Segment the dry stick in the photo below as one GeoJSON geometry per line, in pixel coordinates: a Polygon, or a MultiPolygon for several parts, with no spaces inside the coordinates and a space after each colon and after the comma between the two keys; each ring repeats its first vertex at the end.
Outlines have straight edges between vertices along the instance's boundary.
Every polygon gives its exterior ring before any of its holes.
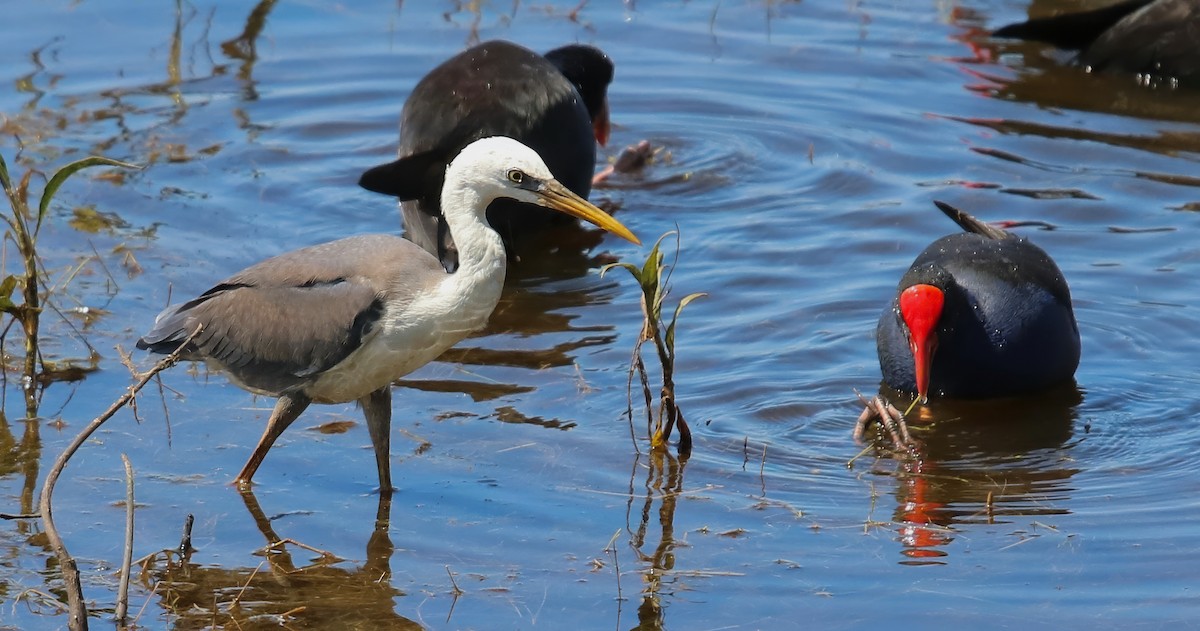
{"type": "MultiPolygon", "coordinates": [[[[250,574],[245,583],[237,594],[228,606],[230,613],[232,622],[233,609],[240,605],[240,601],[245,592],[248,588],[261,569],[270,559],[265,557],[250,574]]],[[[217,607],[214,601],[214,616],[216,615],[217,607]]],[[[214,600],[217,594],[214,591],[214,600]]],[[[272,546],[268,545],[268,549],[272,546]]]]}
{"type": "Polygon", "coordinates": [[[126,508],[126,526],[123,557],[121,565],[115,616],[118,627],[125,627],[128,609],[128,593],[133,550],[134,526],[134,486],[132,465],[126,454],[121,454],[125,471],[127,487],[126,508]]]}
{"type": "Polygon", "coordinates": [[[67,550],[53,520],[51,500],[55,484],[70,458],[97,429],[130,401],[154,376],[174,364],[193,339],[204,329],[200,326],[172,353],[157,363],[151,370],[147,372],[103,413],[88,424],[62,452],[47,473],[39,501],[39,511],[47,539],[59,562],[67,594],[69,615],[68,628],[72,631],[82,631],[88,628],[86,606],[84,602],[77,563],[67,550]]]}
{"type": "Polygon", "coordinates": [[[443,565],[450,579],[453,588],[452,592],[456,598],[466,593],[460,588],[455,579],[453,574],[450,569],[448,565],[443,565]]]}
{"type": "Polygon", "coordinates": [[[38,518],[39,514],[29,513],[4,513],[0,512],[0,520],[11,520],[34,519],[38,518]]]}
{"type": "Polygon", "coordinates": [[[632,388],[633,378],[636,371],[639,347],[635,346],[628,371],[627,388],[627,417],[629,421],[629,428],[632,442],[635,449],[635,453],[640,456],[641,454],[636,435],[633,423],[633,417],[632,388]]]}
{"type": "Polygon", "coordinates": [[[615,543],[621,533],[620,529],[618,529],[605,547],[605,552],[612,552],[618,593],[617,595],[618,601],[623,600],[620,578],[620,572],[617,551],[615,543]]]}
{"type": "MultiPolygon", "coordinates": [[[[640,384],[642,388],[645,408],[647,417],[647,435],[651,442],[652,449],[654,432],[653,423],[652,396],[646,371],[644,362],[640,353],[640,345],[635,350],[636,368],[640,378],[640,384]]],[[[640,456],[640,449],[638,453],[640,456]]]]}
{"type": "Polygon", "coordinates": [[[157,593],[158,589],[162,584],[162,580],[154,583],[147,598],[144,601],[137,614],[135,615],[131,626],[136,625],[138,620],[140,619],[146,608],[151,601],[153,596],[157,593]]]}
{"type": "Polygon", "coordinates": [[[465,592],[460,589],[448,565],[444,565],[453,587],[452,596],[452,601],[447,614],[446,623],[448,623],[452,615],[458,600],[465,592]]]}
{"type": "Polygon", "coordinates": [[[180,555],[182,560],[186,562],[194,550],[192,543],[192,530],[194,522],[194,515],[189,513],[186,518],[182,538],[177,550],[180,555]]]}
{"type": "Polygon", "coordinates": [[[874,445],[868,444],[857,454],[846,462],[846,469],[852,469],[853,465],[856,460],[864,455],[873,448],[874,445]]]}
{"type": "Polygon", "coordinates": [[[612,551],[617,587],[617,610],[616,629],[619,631],[621,627],[621,618],[624,600],[622,593],[619,564],[617,550],[615,543],[622,532],[618,529],[605,547],[604,552],[612,551]]]}
{"type": "MultiPolygon", "coordinates": [[[[651,333],[651,339],[654,343],[656,351],[662,370],[662,379],[663,385],[660,391],[660,407],[659,424],[664,447],[668,444],[672,430],[675,424],[675,419],[673,399],[673,358],[669,355],[658,326],[659,322],[655,321],[651,333]]],[[[649,317],[646,326],[650,326],[649,317]]]]}
{"type": "Polygon", "coordinates": [[[760,464],[760,483],[763,497],[766,497],[765,482],[765,464],[767,452],[767,445],[763,444],[762,456],[760,464]]]}

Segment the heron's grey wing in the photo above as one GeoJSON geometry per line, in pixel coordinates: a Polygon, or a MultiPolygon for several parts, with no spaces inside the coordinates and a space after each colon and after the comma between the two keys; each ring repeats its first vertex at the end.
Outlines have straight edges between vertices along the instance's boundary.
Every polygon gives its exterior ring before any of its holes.
{"type": "Polygon", "coordinates": [[[156,352],[172,352],[200,324],[205,328],[186,350],[186,358],[213,361],[247,389],[272,394],[299,389],[357,349],[371,332],[387,306],[410,300],[445,274],[435,259],[407,240],[391,235],[363,235],[285,253],[241,271],[193,300],[168,309],[158,316],[154,327],[137,344],[156,352]]]}

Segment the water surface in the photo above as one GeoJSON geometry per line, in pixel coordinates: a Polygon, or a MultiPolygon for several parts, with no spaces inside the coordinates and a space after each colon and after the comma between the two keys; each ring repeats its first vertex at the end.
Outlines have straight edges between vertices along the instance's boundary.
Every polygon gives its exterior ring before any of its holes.
{"type": "MultiPolygon", "coordinates": [[[[610,97],[616,129],[602,159],[643,138],[664,149],[644,173],[618,178],[592,194],[648,242],[677,227],[682,233],[673,294],[709,293],[685,311],[678,328],[677,392],[697,438],[690,460],[636,452],[626,418],[626,367],[640,327],[637,287],[625,274],[598,275],[607,260],[641,261],[648,249],[577,230],[557,252],[517,264],[489,329],[404,380],[395,392],[393,474],[401,489],[389,507],[378,502],[370,441],[354,406],[314,406],[275,446],[246,497],[228,485],[257,440],[271,406],[197,367],[178,367],[84,446],[58,486],[56,514],[96,615],[111,615],[124,525],[122,452],[132,459],[137,487],[136,558],[178,545],[186,514],[195,514],[194,553],[187,564],[154,559],[136,581],[130,604],[143,628],[656,628],[699,629],[850,628],[968,623],[987,628],[1157,627],[1196,620],[1197,448],[1197,250],[1200,92],[1142,90],[1129,78],[1086,75],[1043,46],[990,41],[982,31],[1026,16],[1025,2],[618,2],[559,5],[359,2],[240,5],[210,3],[115,6],[96,2],[27,3],[5,15],[0,148],[15,173],[96,152],[148,166],[121,179],[81,177],[67,184],[40,241],[60,309],[103,309],[98,319],[48,318],[46,355],[59,359],[99,355],[97,372],[47,389],[38,419],[25,420],[17,383],[7,385],[0,492],[7,513],[28,509],[45,470],[69,440],[131,382],[115,347],[129,348],[163,306],[271,254],[356,233],[400,230],[395,205],[354,186],[358,173],[394,154],[399,107],[415,82],[438,62],[480,39],[507,38],[543,51],[573,40],[602,46],[618,66],[610,97]],[[947,200],[985,219],[1047,221],[1054,230],[1021,229],[1056,258],[1070,282],[1084,343],[1076,386],[1025,400],[938,405],[920,433],[927,446],[919,459],[897,459],[883,449],[862,450],[849,438],[858,399],[878,389],[873,326],[902,272],[927,243],[955,228],[930,202],[947,200]],[[95,232],[71,218],[84,205],[119,218],[95,232]],[[328,554],[289,544],[270,554],[263,546],[287,538],[328,554]]],[[[56,566],[34,521],[0,526],[0,627],[49,630],[66,624],[43,593],[59,593],[56,566]]]]}

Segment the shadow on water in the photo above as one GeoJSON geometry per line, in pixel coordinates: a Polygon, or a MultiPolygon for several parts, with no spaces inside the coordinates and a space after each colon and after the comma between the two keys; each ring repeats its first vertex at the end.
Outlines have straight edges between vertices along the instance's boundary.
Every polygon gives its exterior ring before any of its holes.
{"type": "MultiPolygon", "coordinates": [[[[896,505],[890,525],[896,526],[906,564],[937,564],[948,555],[958,525],[1010,523],[1011,518],[1067,514],[1066,504],[1070,498],[1069,480],[1080,471],[1070,454],[1083,393],[1073,384],[1037,396],[979,401],[937,401],[934,405],[915,408],[910,427],[920,443],[911,457],[896,461],[879,460],[875,471],[897,478],[896,505]],[[894,462],[894,468],[886,470],[886,462],[894,462]]],[[[905,401],[905,396],[885,387],[880,394],[894,401],[905,401]]]]}
{"type": "Polygon", "coordinates": [[[394,599],[406,595],[391,585],[391,563],[394,547],[388,534],[392,501],[389,494],[381,494],[371,534],[366,544],[364,561],[361,566],[346,569],[345,562],[319,550],[317,558],[306,565],[298,566],[287,546],[304,546],[280,535],[252,492],[242,492],[241,496],[252,519],[267,542],[261,563],[253,567],[206,567],[188,560],[158,565],[143,574],[144,587],[159,594],[158,604],[172,617],[174,629],[229,628],[272,628],[315,625],[351,629],[423,629],[421,625],[394,612],[394,599]]]}
{"type": "MultiPolygon", "coordinates": [[[[41,419],[33,418],[23,420],[24,430],[18,442],[7,416],[0,410],[0,479],[21,476],[19,507],[19,514],[28,515],[35,513],[42,447],[40,432],[41,419]]],[[[36,532],[32,522],[18,519],[15,523],[18,531],[23,535],[30,535],[36,532]]],[[[37,544],[40,548],[45,542],[37,544]]]]}

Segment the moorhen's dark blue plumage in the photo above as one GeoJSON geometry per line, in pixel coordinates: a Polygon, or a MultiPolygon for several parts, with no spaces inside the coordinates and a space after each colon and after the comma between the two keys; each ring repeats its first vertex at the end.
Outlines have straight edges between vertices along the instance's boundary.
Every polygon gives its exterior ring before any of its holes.
{"type": "MultiPolygon", "coordinates": [[[[440,211],[440,193],[446,165],[464,147],[479,138],[500,135],[512,137],[538,152],[558,180],[585,199],[591,190],[597,142],[607,143],[609,124],[606,90],[613,77],[613,64],[602,51],[587,45],[568,45],[542,55],[512,43],[498,40],[477,45],[443,62],[419,81],[405,103],[401,115],[399,160],[367,171],[359,181],[362,188],[400,197],[407,238],[440,258],[449,271],[457,268],[457,251],[440,211]]],[[[508,200],[499,200],[488,209],[488,222],[500,234],[510,255],[519,250],[516,240],[522,232],[563,220],[556,213],[508,200]]]]}
{"type": "Polygon", "coordinates": [[[1195,0],[1128,0],[1097,9],[1031,20],[1006,26],[994,31],[993,36],[1046,42],[1063,49],[1079,51],[1077,58],[1079,64],[1093,71],[1112,70],[1142,74],[1146,83],[1154,83],[1158,80],[1194,81],[1200,79],[1200,3],[1195,0]]]}
{"type": "Polygon", "coordinates": [[[877,329],[877,346],[884,383],[897,390],[916,393],[925,400],[929,395],[964,398],[1002,397],[1045,389],[1072,379],[1080,358],[1080,340],[1067,283],[1054,261],[1040,248],[1025,239],[979,221],[964,212],[940,202],[934,203],[966,231],[939,238],[921,253],[901,279],[896,296],[880,318],[877,329]]]}

